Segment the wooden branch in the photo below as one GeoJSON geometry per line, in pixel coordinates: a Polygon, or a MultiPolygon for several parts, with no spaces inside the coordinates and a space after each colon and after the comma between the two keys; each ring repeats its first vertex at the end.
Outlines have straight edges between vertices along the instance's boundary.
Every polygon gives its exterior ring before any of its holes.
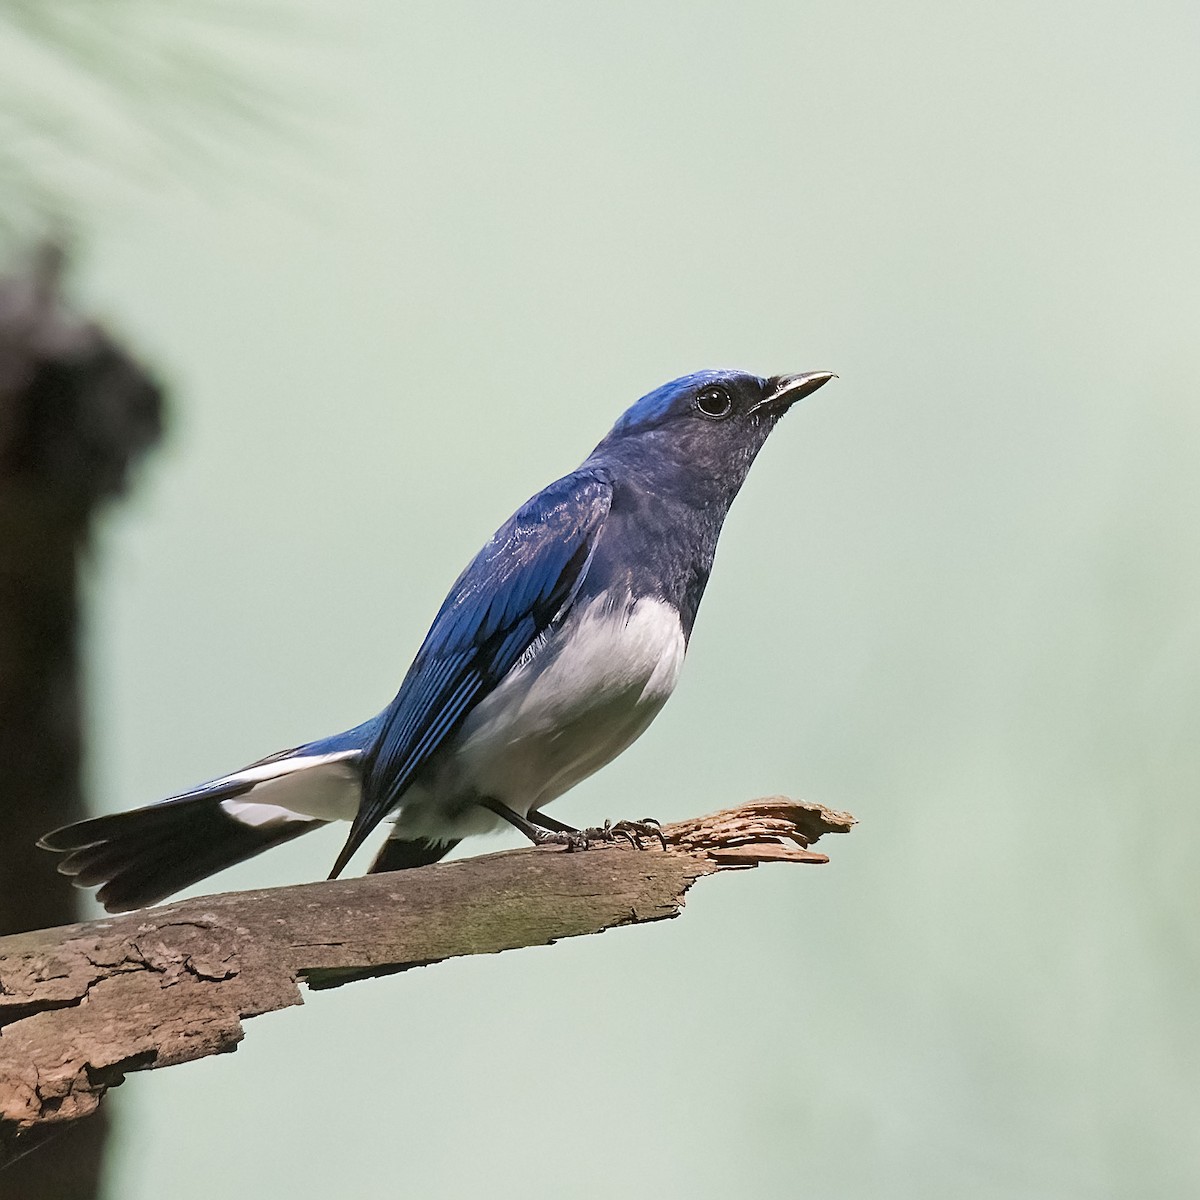
{"type": "Polygon", "coordinates": [[[298,983],[319,989],[463,955],[497,952],[679,915],[689,887],[701,876],[769,861],[824,863],[828,858],[807,848],[825,833],[848,831],[854,818],[822,807],[776,797],[664,827],[666,852],[656,842],[639,851],[621,842],[574,854],[558,848],[523,849],[390,874],[203,897],[113,918],[0,938],[0,1138],[11,1152],[37,1127],[74,1121],[94,1111],[105,1092],[132,1070],[161,1067],[234,1050],[242,1037],[242,1019],[303,1002],[298,983]]]}

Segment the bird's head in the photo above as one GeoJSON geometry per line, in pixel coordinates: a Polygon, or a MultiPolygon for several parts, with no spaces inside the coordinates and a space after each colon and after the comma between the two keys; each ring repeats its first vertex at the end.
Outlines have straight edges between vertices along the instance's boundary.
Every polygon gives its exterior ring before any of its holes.
{"type": "Polygon", "coordinates": [[[731,501],[772,428],[796,401],[810,394],[836,376],[825,370],[765,378],[736,370],[706,370],[673,380],[640,399],[623,414],[592,456],[643,462],[658,470],[672,464],[691,482],[707,481],[731,501]]]}

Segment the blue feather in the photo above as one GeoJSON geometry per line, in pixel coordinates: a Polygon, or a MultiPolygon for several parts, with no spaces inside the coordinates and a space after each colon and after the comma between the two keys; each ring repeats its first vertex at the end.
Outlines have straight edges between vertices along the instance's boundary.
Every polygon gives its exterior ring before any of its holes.
{"type": "Polygon", "coordinates": [[[610,434],[620,436],[650,430],[667,420],[679,407],[682,402],[690,400],[698,389],[708,384],[724,382],[738,377],[742,373],[716,369],[702,370],[671,381],[644,396],[627,410],[616,422],[610,434]]]}

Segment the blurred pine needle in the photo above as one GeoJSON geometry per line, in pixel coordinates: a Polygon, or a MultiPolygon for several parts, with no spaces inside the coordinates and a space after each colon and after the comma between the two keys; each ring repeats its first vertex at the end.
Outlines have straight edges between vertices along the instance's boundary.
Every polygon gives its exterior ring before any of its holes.
{"type": "Polygon", "coordinates": [[[124,188],[174,181],[193,183],[225,173],[233,160],[252,159],[271,141],[296,138],[309,122],[299,122],[284,62],[318,41],[313,8],[269,0],[0,0],[0,239],[31,238],[48,228],[76,225],[92,207],[108,207],[124,188]]]}

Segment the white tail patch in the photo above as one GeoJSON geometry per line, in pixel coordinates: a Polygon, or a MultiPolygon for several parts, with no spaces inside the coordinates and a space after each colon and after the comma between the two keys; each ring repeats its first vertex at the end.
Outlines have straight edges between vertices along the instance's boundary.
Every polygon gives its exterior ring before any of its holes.
{"type": "Polygon", "coordinates": [[[261,826],[292,819],[351,820],[357,810],[361,791],[360,777],[353,763],[362,755],[359,750],[286,758],[259,764],[213,782],[219,784],[246,782],[253,785],[242,797],[221,801],[221,807],[230,816],[248,825],[261,826]]]}
{"type": "Polygon", "coordinates": [[[258,828],[309,818],[302,817],[299,813],[279,806],[253,802],[246,802],[234,800],[221,801],[221,809],[229,816],[246,825],[258,828]]]}

